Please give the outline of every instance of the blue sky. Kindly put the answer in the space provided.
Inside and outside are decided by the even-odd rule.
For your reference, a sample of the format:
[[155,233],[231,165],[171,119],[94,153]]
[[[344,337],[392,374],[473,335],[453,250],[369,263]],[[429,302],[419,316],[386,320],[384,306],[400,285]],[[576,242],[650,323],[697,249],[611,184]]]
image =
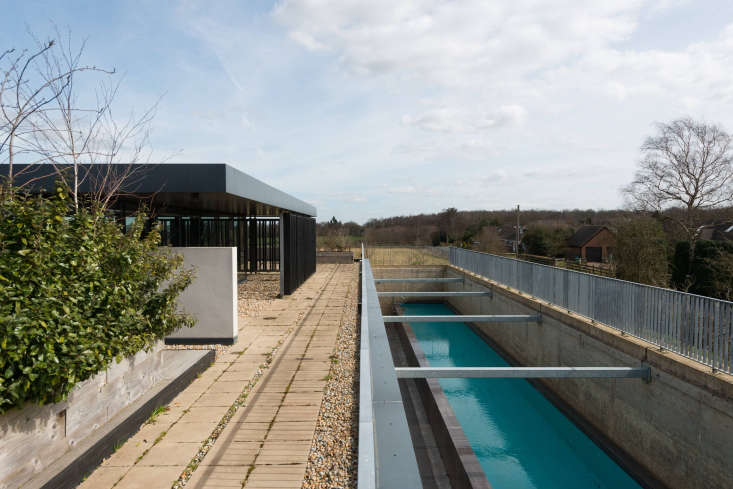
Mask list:
[[526,208],[614,208],[623,204],[618,190],[631,179],[644,137],[653,131],[653,123],[686,115],[720,124],[733,132],[733,3],[728,1],[624,0],[605,2],[518,0],[483,1],[385,0],[182,1],[54,2],[0,0],[0,48],[30,46],[28,29],[41,38],[52,35],[54,23],[78,39],[87,38],[86,63],[115,68],[125,75],[117,111],[144,110],[162,96],[152,130],[154,157],[183,162],[223,161],[318,206],[320,219],[358,220],[401,214],[438,211],[446,207],[501,209],[519,204]]

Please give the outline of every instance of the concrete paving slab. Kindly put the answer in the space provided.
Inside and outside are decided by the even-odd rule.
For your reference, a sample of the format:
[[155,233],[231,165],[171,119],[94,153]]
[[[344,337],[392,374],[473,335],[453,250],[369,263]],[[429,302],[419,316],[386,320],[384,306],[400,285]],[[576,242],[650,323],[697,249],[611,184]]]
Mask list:
[[115,487],[115,489],[140,489],[165,488],[170,487],[173,483],[180,475],[184,468],[183,466],[160,466],[156,467],[138,466],[134,466],[129,471]]
[[[198,452],[202,441],[208,438],[278,343],[282,342],[269,367],[265,369],[254,390],[224,428],[187,483],[186,488],[241,487],[246,478],[246,488],[300,487],[306,465],[327,376],[331,366],[330,357],[335,346],[348,287],[343,286],[344,276],[354,277],[347,265],[322,267],[293,295],[267,304],[257,318],[246,317],[240,322],[240,340],[174,400],[170,409],[159,417],[159,425],[131,438],[101,469],[88,479],[97,485],[85,487],[109,488],[111,479],[122,477],[116,489],[169,487]],[[151,446],[160,433],[168,430],[156,446]],[[146,455],[138,461],[139,456],[148,448]]]
[[185,466],[190,462],[192,453],[196,453],[201,442],[173,442],[165,440],[158,443],[151,448],[135,466]]

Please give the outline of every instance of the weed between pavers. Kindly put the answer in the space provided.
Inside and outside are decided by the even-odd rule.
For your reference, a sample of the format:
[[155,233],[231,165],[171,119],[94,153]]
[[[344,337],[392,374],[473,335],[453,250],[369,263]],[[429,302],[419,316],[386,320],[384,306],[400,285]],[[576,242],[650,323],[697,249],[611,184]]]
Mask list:
[[[173,484],[171,489],[180,489],[184,487],[202,460],[206,455],[218,437],[229,422],[238,408],[242,406],[247,397],[273,361],[274,355],[284,342],[297,327],[295,326],[285,332],[274,348],[265,356],[265,362],[259,366],[257,372],[254,377],[250,380],[240,396],[229,409],[212,433],[212,435],[203,442],[197,454],[187,466],[178,479]],[[335,274],[336,268],[326,282],[327,285]],[[302,321],[307,314],[296,320],[296,325]],[[249,470],[245,479],[244,483],[252,470]],[[315,333],[315,331],[309,340],[309,345]],[[288,384],[285,391],[289,390],[290,384]],[[325,290],[325,286],[321,289],[321,293]],[[260,445],[260,449],[263,446],[264,442]],[[250,469],[254,469],[253,465]],[[244,351],[239,354],[244,354]]]
[[150,415],[149,417],[144,424],[154,424],[157,420],[157,419],[161,414],[170,410],[170,406],[164,405],[166,406],[160,406],[156,407]]
[[172,485],[172,489],[179,489],[183,487],[190,478],[223,430],[236,412],[245,402],[249,394],[263,375],[272,362],[274,353],[277,351],[292,330],[291,330],[280,340],[272,351],[267,354],[264,362],[258,366],[257,372],[253,378],[247,384],[238,398],[228,410],[212,433],[202,444],[198,452],[194,458],[187,466],[177,481]]

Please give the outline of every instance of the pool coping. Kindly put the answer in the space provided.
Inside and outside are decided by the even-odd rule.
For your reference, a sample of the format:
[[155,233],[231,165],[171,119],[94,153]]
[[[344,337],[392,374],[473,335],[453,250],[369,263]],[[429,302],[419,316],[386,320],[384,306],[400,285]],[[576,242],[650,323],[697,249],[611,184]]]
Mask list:
[[[437,379],[415,379],[420,392],[425,410],[437,441],[440,453],[451,482],[451,486],[455,489],[491,489],[491,485],[472,448],[450,404]],[[428,367],[429,363],[409,323],[399,323],[395,327],[403,345],[410,348],[404,348],[406,356],[409,362],[421,367]],[[394,307],[398,314],[402,314],[402,308],[396,303]]]

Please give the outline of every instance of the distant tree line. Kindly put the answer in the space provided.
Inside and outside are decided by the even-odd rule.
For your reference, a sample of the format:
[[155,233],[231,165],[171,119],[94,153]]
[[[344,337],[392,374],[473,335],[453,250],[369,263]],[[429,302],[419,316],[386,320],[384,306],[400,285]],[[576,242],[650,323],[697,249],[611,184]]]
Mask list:
[[[562,257],[566,255],[568,239],[583,225],[606,225],[617,237],[612,260],[617,278],[731,300],[733,296],[733,231],[730,239],[704,240],[702,226],[723,223],[733,224],[733,169],[731,151],[731,136],[719,126],[686,118],[656,125],[656,134],[647,138],[641,146],[641,157],[633,182],[622,190],[627,200],[627,209],[609,210],[577,209],[560,211],[532,209],[520,213],[521,239],[520,249],[523,253],[548,257]],[[461,211],[450,207],[438,213],[371,219],[363,225],[353,222],[341,222],[335,218],[318,224],[319,246],[338,249],[357,246],[361,240],[373,244],[412,245],[451,245],[495,253],[510,252],[507,243],[515,239],[516,210],[479,210]]]

